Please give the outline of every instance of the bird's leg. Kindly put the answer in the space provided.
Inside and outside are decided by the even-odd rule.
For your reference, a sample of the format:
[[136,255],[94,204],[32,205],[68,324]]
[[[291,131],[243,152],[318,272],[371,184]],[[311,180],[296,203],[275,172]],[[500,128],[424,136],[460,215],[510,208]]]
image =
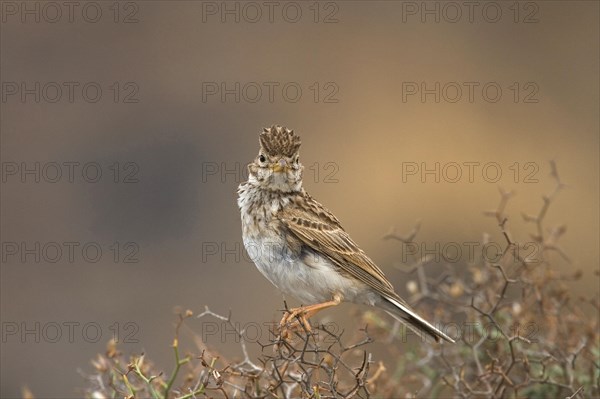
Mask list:
[[342,299],[341,295],[335,294],[332,300],[326,302],[294,308],[286,311],[280,322],[281,337],[285,339],[289,336],[289,330],[297,327],[301,325],[309,332],[311,332],[311,327],[308,319],[313,316],[321,310],[341,304]]

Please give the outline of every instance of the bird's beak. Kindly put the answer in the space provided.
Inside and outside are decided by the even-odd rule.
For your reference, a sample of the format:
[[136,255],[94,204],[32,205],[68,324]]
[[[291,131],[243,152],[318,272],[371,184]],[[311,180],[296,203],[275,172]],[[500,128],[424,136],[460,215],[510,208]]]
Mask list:
[[272,170],[277,173],[284,172],[287,168],[287,163],[285,159],[280,159],[279,161],[272,166]]

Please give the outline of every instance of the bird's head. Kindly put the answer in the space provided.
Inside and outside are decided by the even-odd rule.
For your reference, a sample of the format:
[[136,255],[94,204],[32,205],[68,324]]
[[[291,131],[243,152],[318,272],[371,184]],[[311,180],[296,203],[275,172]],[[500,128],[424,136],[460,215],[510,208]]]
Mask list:
[[274,125],[269,128],[264,128],[259,137],[260,147],[258,154],[254,161],[248,165],[250,183],[272,191],[293,192],[302,190],[302,175],[303,167],[299,161],[299,149],[301,144],[300,137],[294,134],[294,131],[278,125]]

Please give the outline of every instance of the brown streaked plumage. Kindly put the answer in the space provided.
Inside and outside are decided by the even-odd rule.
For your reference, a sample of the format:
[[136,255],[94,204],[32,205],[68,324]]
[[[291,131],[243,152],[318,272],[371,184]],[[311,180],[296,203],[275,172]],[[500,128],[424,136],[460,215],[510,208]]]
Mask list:
[[299,136],[295,135],[293,131],[281,126],[274,126],[271,128],[264,128],[259,137],[261,146],[267,154],[274,156],[279,155],[291,156],[298,152],[301,142]]
[[283,292],[299,300],[306,305],[292,310],[281,320],[282,331],[297,316],[309,327],[306,319],[322,309],[347,301],[380,307],[415,331],[423,332],[437,340],[443,339],[452,342],[453,340],[421,317],[403,300],[394,291],[393,287],[381,270],[353,241],[335,216],[306,192],[302,186],[302,166],[299,161],[300,138],[291,130],[281,126],[273,126],[260,133],[260,147],[258,156],[249,166],[249,179],[238,188],[238,203],[241,213],[244,244],[257,267],[263,275]]

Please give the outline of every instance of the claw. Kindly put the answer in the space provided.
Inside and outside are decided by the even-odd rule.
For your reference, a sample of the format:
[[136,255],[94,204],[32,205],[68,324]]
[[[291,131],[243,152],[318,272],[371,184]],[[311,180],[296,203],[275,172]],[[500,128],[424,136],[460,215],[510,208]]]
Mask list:
[[292,309],[290,310],[286,310],[284,315],[281,320],[279,325],[280,333],[280,338],[287,341],[291,337],[291,333],[295,330],[299,328],[303,328],[308,333],[313,332],[306,313],[306,309],[302,307],[299,308]]
[[[337,305],[341,302],[342,298],[340,295],[336,294],[331,301],[312,305],[295,308],[288,310],[286,309],[279,325],[279,331],[280,331],[278,339],[287,342],[291,336],[291,330],[301,327],[309,334],[313,331],[308,319],[314,315],[319,311],[326,308]],[[276,344],[275,349],[276,350],[280,347]]]

